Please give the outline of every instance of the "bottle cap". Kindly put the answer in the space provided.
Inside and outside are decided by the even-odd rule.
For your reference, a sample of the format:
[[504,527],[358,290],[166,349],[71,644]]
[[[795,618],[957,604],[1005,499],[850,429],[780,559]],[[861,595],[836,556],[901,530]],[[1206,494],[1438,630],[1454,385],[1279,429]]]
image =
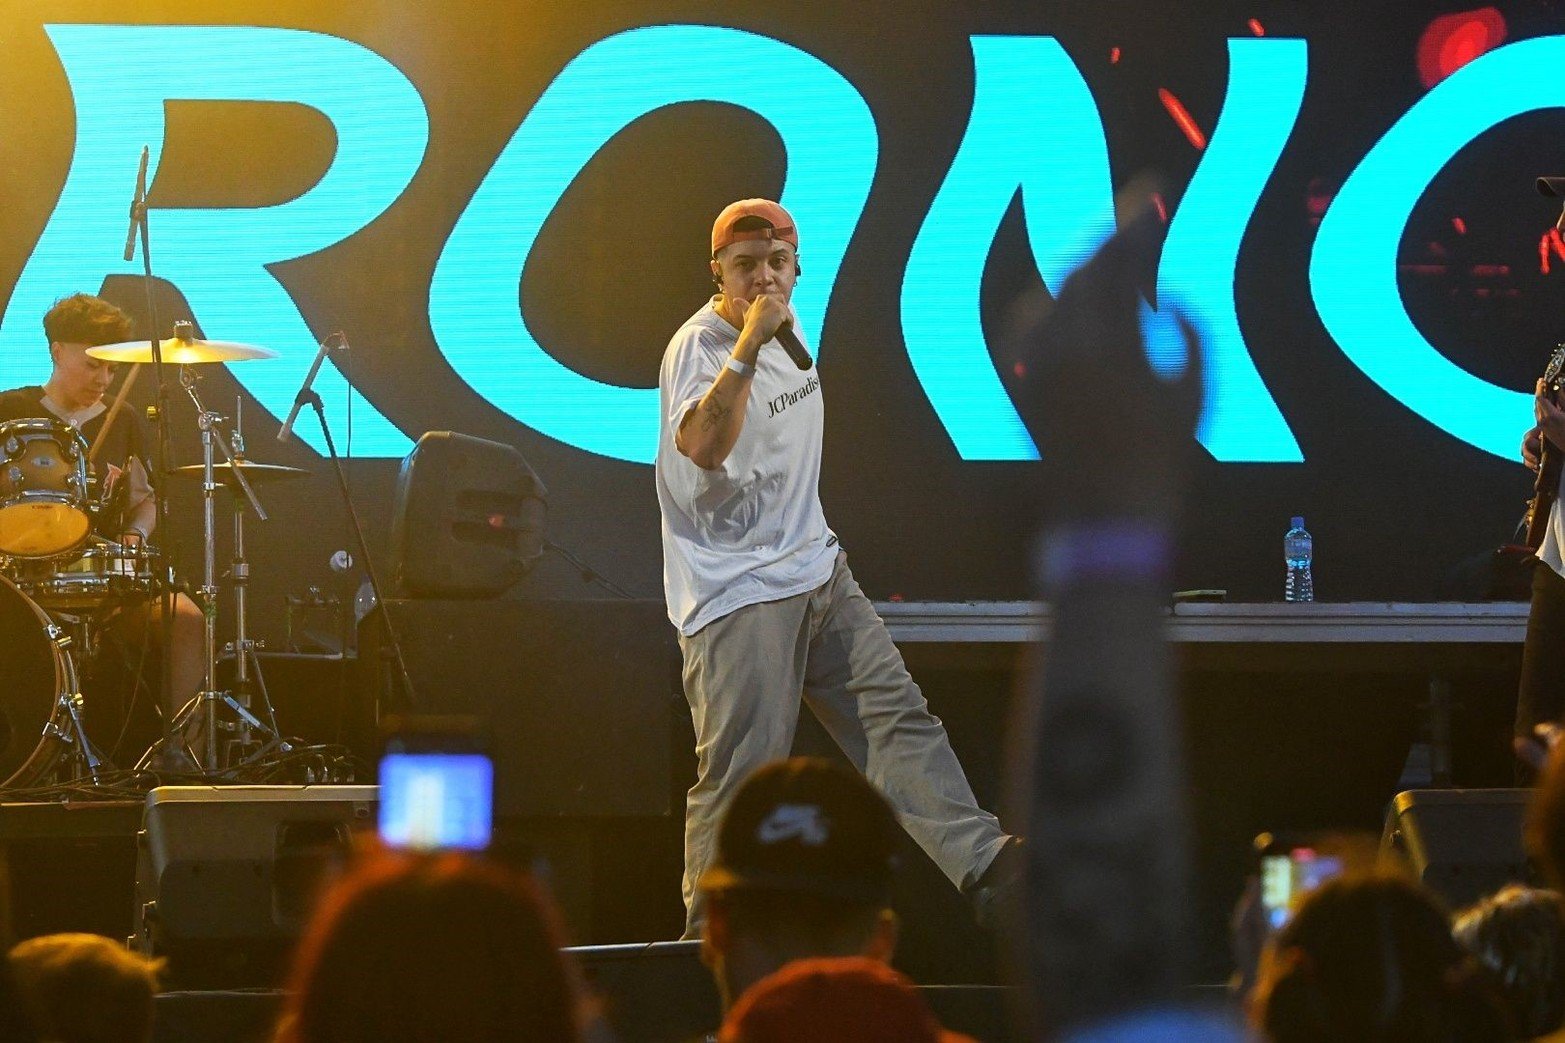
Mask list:
[[1304,518],[1301,516],[1294,516],[1291,520],[1291,528],[1302,529],[1304,526]]

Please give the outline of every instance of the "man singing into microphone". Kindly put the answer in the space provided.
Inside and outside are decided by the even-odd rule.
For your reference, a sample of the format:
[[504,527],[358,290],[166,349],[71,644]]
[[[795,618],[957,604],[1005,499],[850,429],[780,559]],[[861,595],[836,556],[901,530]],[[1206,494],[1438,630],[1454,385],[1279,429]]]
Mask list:
[[932,715],[878,615],[853,578],[837,539],[825,522],[818,492],[824,416],[819,372],[801,370],[774,338],[783,324],[799,325],[789,302],[799,272],[797,231],[792,217],[776,202],[753,198],[730,204],[717,218],[711,233],[711,273],[719,291],[672,336],[660,368],[660,439],[656,462],[668,610],[683,649],[684,685],[696,732],[699,777],[687,797],[683,891],[687,912],[686,938],[698,935],[702,918],[700,879],[713,860],[719,818],[728,798],[756,767],[790,753],[802,697],[852,762],[890,802],[903,826],[953,883],[970,896],[983,920],[1020,876],[1019,847],[978,804],[939,720]]

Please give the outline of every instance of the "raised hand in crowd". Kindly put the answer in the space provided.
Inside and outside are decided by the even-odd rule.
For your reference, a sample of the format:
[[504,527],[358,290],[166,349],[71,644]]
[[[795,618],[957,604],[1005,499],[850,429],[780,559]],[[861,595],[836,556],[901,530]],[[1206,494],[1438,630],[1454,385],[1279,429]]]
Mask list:
[[1013,786],[1027,809],[1029,851],[1025,927],[1018,951],[1030,985],[1032,1032],[1084,1039],[1142,1024],[1162,1038],[1221,1039],[1234,1028],[1179,1007],[1189,980],[1188,867],[1181,732],[1163,629],[1172,543],[1203,395],[1198,336],[1182,316],[1161,316],[1162,329],[1174,331],[1155,370],[1142,329],[1142,287],[1152,283],[1164,227],[1151,200],[1152,186],[1142,183],[1123,192],[1119,230],[1069,279],[1053,303],[1024,305],[1020,334],[1026,374],[1018,405],[1040,448],[1044,473],[1044,526],[1037,562],[1044,594],[1053,605],[1052,627],[1024,709],[1033,744],[1012,768]]

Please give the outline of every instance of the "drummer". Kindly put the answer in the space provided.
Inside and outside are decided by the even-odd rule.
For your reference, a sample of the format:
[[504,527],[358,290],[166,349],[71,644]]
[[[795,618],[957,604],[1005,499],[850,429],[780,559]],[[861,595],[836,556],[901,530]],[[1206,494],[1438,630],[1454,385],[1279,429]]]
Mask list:
[[[101,438],[95,464],[105,505],[94,526],[97,536],[133,547],[148,539],[158,518],[146,464],[153,443],[145,422],[134,407],[121,408],[104,431],[109,409],[104,400],[116,366],[85,354],[89,347],[131,340],[132,322],[121,309],[97,297],[79,293],[58,300],[45,315],[43,322],[53,366],[47,383],[0,392],[0,422],[49,416],[77,427],[90,446]],[[172,707],[164,706],[164,714],[171,713],[200,690],[205,674],[203,653],[204,628],[201,610],[184,594],[175,595],[170,653]],[[147,634],[156,642],[162,632],[149,601],[122,606],[114,615],[114,627],[131,643],[140,645]]]

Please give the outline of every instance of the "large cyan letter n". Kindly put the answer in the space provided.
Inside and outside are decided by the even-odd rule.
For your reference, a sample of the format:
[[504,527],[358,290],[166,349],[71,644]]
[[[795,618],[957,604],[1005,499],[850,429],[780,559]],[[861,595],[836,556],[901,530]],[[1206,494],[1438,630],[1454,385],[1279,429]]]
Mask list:
[[901,309],[905,345],[919,381],[962,458],[972,460],[1031,460],[1039,455],[996,372],[985,342],[980,316],[980,293],[984,266],[1004,214],[1020,188],[1029,241],[1044,284],[1055,289],[1115,228],[1106,142],[1096,104],[1074,63],[1056,39],[1031,37],[974,37],[975,86],[972,113],[964,139],[913,247],[904,280]]
[[[1054,38],[974,37],[975,89],[971,119],[961,147],[913,248],[903,288],[902,318],[909,356],[926,393],[962,458],[973,460],[1035,460],[1038,454],[995,371],[983,334],[979,304],[983,269],[1001,220],[1019,190],[1034,263],[1046,287],[1057,292],[1066,278],[1114,230],[1113,189],[1103,128],[1095,102],[1076,65]],[[1230,90],[1218,126],[1171,226],[1159,271],[1159,314],[1143,312],[1152,362],[1163,369],[1162,346],[1176,344],[1168,312],[1172,306],[1188,314],[1206,340],[1209,399],[1198,436],[1217,460],[1298,461],[1300,451],[1249,357],[1235,312],[1234,268],[1249,216],[1294,125],[1302,96],[1306,65],[1303,41],[1233,41]]]

